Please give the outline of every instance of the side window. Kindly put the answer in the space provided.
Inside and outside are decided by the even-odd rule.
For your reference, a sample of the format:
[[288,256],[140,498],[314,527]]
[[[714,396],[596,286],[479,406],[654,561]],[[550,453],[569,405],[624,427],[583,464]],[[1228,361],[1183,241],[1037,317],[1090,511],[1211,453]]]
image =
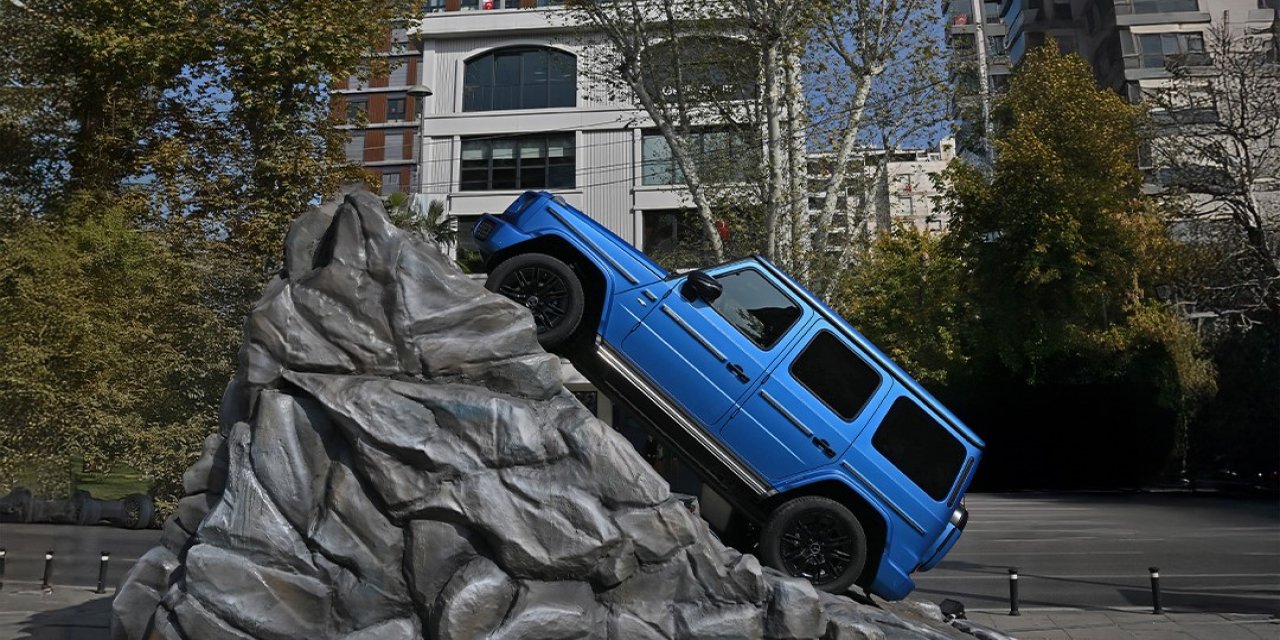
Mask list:
[[793,377],[844,420],[849,421],[856,417],[878,387],[881,380],[880,375],[833,334],[823,330],[815,336],[791,365],[790,370]]
[[937,502],[943,500],[958,474],[966,456],[965,448],[954,436],[908,397],[899,397],[889,409],[872,440],[875,449]]
[[723,288],[722,295],[712,303],[712,307],[741,332],[762,349],[769,350],[803,314],[798,306],[754,269],[742,270],[716,276]]

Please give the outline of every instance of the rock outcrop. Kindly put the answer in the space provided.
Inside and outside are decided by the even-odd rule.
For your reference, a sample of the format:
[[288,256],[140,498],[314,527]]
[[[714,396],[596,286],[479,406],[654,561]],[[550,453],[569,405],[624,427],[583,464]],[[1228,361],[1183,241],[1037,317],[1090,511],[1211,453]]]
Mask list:
[[539,349],[532,320],[522,307],[482,289],[434,248],[391,226],[377,197],[360,191],[303,215],[287,235],[286,269],[272,281],[246,321],[238,371],[223,397],[219,433],[208,437],[200,460],[183,476],[187,496],[165,526],[162,543],[138,561],[114,598],[112,632],[115,638],[397,639],[554,638],[823,638],[940,637],[878,609],[814,591],[808,583],[763,569],[755,558],[725,547],[622,437],[590,415],[561,385],[559,360]]

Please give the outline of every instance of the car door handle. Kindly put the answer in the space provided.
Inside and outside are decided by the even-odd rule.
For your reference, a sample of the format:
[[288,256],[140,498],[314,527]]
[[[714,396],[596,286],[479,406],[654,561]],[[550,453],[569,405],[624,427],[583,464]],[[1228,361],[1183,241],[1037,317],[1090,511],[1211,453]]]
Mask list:
[[820,438],[814,438],[812,443],[820,449],[825,456],[829,458],[835,458],[836,452],[830,446],[829,442],[827,440]]
[[749,378],[745,373],[742,367],[735,363],[727,363],[727,369],[734,374],[740,382],[745,383],[749,382]]

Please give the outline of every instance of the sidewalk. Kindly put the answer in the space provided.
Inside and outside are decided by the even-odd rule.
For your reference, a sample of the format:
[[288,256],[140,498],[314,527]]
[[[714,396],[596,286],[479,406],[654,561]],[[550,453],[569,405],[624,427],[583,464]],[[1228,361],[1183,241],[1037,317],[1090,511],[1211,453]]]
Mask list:
[[0,640],[110,640],[109,624],[111,600],[115,589],[108,589],[106,594],[95,594],[91,588],[79,587],[55,587],[51,593],[43,593],[39,584],[6,581],[0,595]]
[[[1055,640],[1274,640],[1280,637],[1280,617],[1257,614],[1168,613],[1156,616],[1145,610],[1087,610],[1058,608],[1022,609],[1022,615],[1017,617],[994,611],[968,611],[967,620],[977,626],[968,632],[980,639]],[[0,640],[109,640],[108,624],[113,590],[101,596],[84,587],[61,587],[48,594],[42,593],[37,584],[9,582],[0,593]],[[1002,635],[985,634],[983,628],[995,631]],[[963,619],[954,626],[963,631]]]
[[[1023,609],[1020,616],[1010,616],[1005,612],[968,611],[967,621],[1020,640],[1275,640],[1280,637],[1280,621],[1277,617],[1259,614],[1169,613],[1156,615],[1147,610],[1112,609],[1104,610],[1089,610],[1058,608]],[[974,631],[975,636],[982,637],[981,631]]]

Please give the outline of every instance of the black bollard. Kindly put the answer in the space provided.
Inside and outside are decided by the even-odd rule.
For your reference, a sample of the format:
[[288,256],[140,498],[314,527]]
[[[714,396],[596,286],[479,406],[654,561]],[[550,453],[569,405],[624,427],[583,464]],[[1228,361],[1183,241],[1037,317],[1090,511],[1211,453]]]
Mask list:
[[95,593],[100,594],[105,593],[105,586],[109,560],[110,560],[110,551],[102,551],[100,558],[100,563],[97,586]]
[[1010,616],[1020,616],[1019,608],[1018,581],[1018,571],[1016,567],[1008,568],[1009,580],[1010,604]]
[[0,548],[0,589],[3,589],[3,584],[5,572],[6,552],[6,548]]
[[1163,614],[1163,611],[1160,600],[1159,573],[1159,567],[1149,567],[1153,608],[1153,614]]
[[54,550],[48,550],[45,555],[45,565],[43,574],[42,585],[42,589],[50,589],[51,587],[50,583],[51,579],[54,554]]

